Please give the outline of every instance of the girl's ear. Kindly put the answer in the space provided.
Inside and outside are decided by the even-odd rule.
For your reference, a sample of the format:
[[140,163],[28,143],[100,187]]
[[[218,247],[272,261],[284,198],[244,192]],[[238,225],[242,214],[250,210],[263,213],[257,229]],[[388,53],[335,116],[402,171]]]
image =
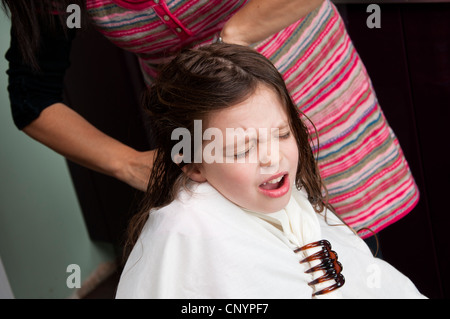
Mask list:
[[190,164],[184,165],[181,169],[190,179],[196,182],[201,183],[206,182],[207,180],[204,176],[198,165],[192,163]]

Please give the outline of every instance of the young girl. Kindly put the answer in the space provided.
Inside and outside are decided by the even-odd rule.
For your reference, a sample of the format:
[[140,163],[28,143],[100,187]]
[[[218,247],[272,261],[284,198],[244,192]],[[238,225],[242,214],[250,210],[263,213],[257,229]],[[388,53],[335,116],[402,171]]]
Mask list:
[[[266,58],[248,47],[223,44],[213,44],[181,53],[161,71],[160,77],[148,92],[144,101],[157,137],[158,148],[144,207],[131,221],[128,247],[130,252],[119,283],[116,298],[312,298],[329,297],[338,298],[418,298],[422,297],[410,280],[384,261],[374,258],[365,243],[335,215],[326,198],[326,191],[322,183],[311,148],[312,139],[277,70]],[[189,134],[173,134],[181,131]]]

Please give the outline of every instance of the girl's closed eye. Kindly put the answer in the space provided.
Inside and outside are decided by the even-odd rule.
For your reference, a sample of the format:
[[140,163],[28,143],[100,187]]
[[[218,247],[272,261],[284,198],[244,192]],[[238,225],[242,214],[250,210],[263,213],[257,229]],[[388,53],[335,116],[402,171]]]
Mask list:
[[291,132],[290,131],[286,131],[288,132],[282,133],[278,136],[278,138],[284,140],[282,139],[287,139],[291,136]]
[[253,150],[255,146],[254,143],[251,143],[246,145],[246,149],[244,151],[238,152],[235,153],[234,156],[235,159],[243,158],[249,155],[250,151],[252,151]]
[[[236,159],[243,158],[249,155],[250,152],[255,148],[255,144],[254,143],[250,143],[245,146],[247,146],[246,149],[240,152],[236,152],[234,155],[235,160]],[[285,140],[291,137],[291,131],[289,130],[285,132],[282,132],[274,138],[277,138],[281,140]]]

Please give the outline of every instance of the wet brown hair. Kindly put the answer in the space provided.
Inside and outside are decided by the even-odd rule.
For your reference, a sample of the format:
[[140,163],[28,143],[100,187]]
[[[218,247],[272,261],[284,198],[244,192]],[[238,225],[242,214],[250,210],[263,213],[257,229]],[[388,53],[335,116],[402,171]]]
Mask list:
[[129,224],[128,237],[125,247],[125,257],[136,241],[152,209],[160,208],[171,203],[175,198],[179,188],[187,182],[188,178],[171,157],[171,150],[178,141],[171,138],[172,132],[178,128],[187,128],[193,137],[194,120],[205,119],[212,112],[232,106],[245,101],[261,85],[273,90],[279,97],[286,110],[291,130],[296,140],[299,152],[298,167],[295,180],[296,188],[304,187],[309,200],[316,212],[322,212],[326,207],[332,209],[328,204],[326,192],[311,147],[312,140],[307,127],[301,119],[308,119],[298,109],[291,99],[282,76],[270,61],[252,48],[229,44],[213,44],[208,46],[183,51],[161,70],[160,75],[152,86],[145,92],[143,104],[154,133],[157,151],[147,190],[139,213],[134,216]]

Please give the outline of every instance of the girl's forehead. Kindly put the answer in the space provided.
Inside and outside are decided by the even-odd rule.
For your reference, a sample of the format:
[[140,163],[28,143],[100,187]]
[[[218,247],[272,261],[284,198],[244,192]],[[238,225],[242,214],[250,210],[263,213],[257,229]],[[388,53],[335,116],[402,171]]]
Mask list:
[[240,103],[217,111],[211,112],[208,116],[206,122],[207,127],[228,128],[241,128],[245,129],[254,128],[277,128],[285,126],[288,122],[288,118],[286,109],[279,96],[273,90],[263,86],[259,86],[247,99]]

